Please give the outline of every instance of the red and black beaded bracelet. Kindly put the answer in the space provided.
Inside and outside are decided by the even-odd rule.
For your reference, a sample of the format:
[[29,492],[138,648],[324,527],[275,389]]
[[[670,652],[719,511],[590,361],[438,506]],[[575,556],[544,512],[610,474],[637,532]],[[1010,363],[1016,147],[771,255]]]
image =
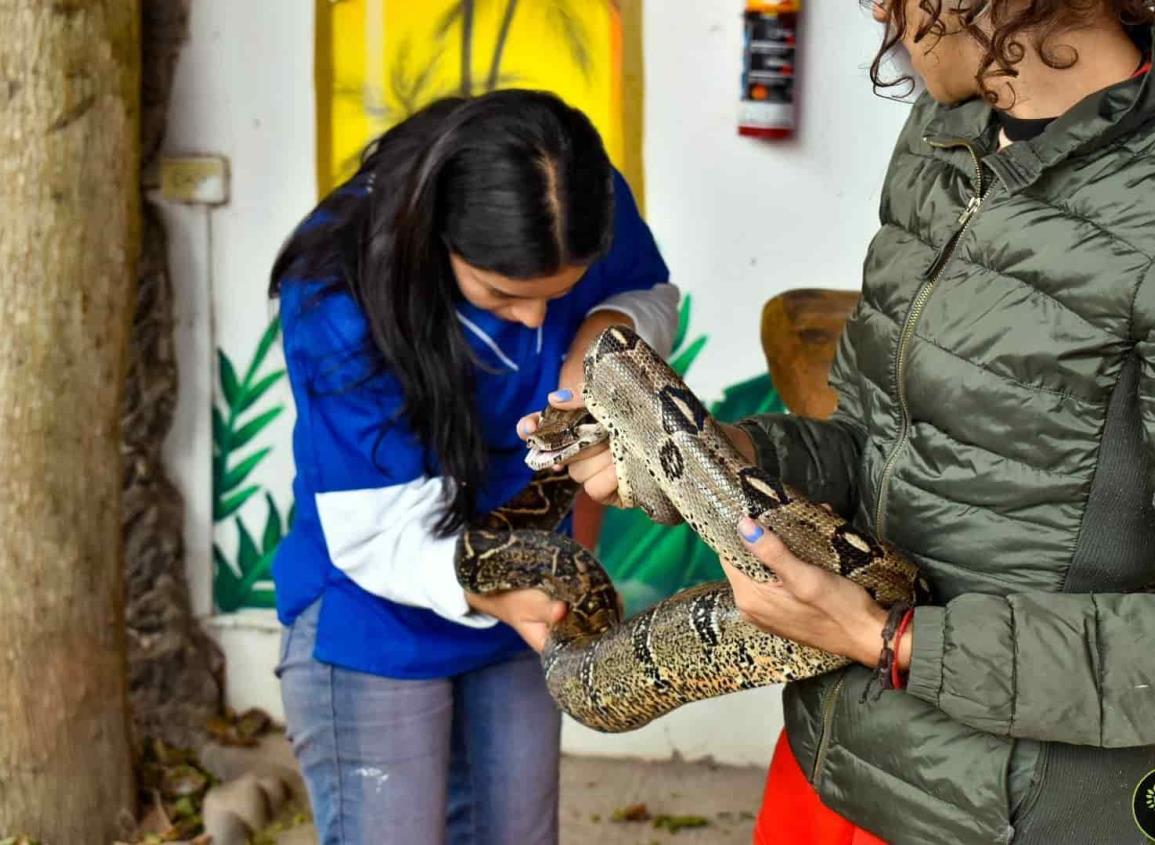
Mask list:
[[890,608],[881,635],[883,644],[875,674],[864,689],[862,698],[865,702],[873,683],[877,683],[878,689],[875,699],[881,696],[882,691],[900,688],[896,680],[900,680],[895,649],[898,637],[901,636],[900,629],[904,630],[904,623],[909,626],[909,618],[913,613],[912,607],[905,603],[898,603]]

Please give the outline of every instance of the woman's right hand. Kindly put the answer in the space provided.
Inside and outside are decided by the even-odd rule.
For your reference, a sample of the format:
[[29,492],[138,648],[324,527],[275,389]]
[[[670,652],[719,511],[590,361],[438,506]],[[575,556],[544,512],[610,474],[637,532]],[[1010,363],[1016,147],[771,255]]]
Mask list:
[[567,605],[563,602],[554,600],[538,589],[523,589],[490,594],[481,594],[466,592],[466,601],[475,611],[494,617],[513,628],[526,642],[529,646],[539,653],[544,649],[551,628],[563,619],[567,611]]

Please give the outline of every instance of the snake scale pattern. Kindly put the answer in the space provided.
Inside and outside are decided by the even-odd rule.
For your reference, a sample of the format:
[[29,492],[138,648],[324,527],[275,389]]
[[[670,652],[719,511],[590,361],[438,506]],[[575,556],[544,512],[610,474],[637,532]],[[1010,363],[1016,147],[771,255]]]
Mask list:
[[552,634],[542,657],[549,690],[561,708],[580,722],[603,733],[633,730],[685,704],[737,691],[819,675],[847,664],[849,660],[760,631],[740,615],[726,580],[688,589],[625,621],[610,579],[589,551],[554,530],[572,505],[577,486],[548,467],[608,438],[619,478],[619,495],[624,505],[640,507],[657,522],[686,521],[721,557],[752,578],[766,582],[774,577],[742,544],[733,527],[746,514],[776,534],[798,557],[853,579],[884,605],[914,600],[918,570],[888,545],[855,530],[850,524],[743,460],[702,404],[665,362],[631,330],[613,326],[599,335],[585,358],[585,412],[546,411],[526,463],[541,471],[518,497],[471,526],[458,542],[457,579],[468,590],[482,594],[534,586],[571,605],[568,615]]

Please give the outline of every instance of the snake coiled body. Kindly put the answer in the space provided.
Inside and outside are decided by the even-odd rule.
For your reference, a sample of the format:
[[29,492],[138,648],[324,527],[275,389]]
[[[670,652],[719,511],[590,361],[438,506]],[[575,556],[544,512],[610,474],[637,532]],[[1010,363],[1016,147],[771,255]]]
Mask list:
[[[624,622],[609,578],[591,554],[569,539],[551,532],[572,501],[573,484],[546,469],[522,495],[466,532],[459,546],[458,577],[467,590],[484,593],[534,586],[571,605],[567,618],[553,633],[542,657],[548,686],[559,707],[585,725],[606,732],[633,730],[684,704],[742,690],[821,674],[846,664],[847,659],[759,631],[739,614],[727,581],[703,585],[681,593]],[[857,581],[882,605],[913,600],[918,570],[887,545],[854,529],[850,524],[743,460],[702,404],[660,357],[632,332],[615,326],[602,333],[586,357],[585,403],[593,420],[571,415],[544,419],[530,464],[542,468],[608,436],[619,478],[619,494],[624,504],[643,508],[656,522],[686,521],[721,557],[755,580],[768,581],[774,577],[743,545],[734,528],[741,516],[750,516],[778,536],[798,557]]]

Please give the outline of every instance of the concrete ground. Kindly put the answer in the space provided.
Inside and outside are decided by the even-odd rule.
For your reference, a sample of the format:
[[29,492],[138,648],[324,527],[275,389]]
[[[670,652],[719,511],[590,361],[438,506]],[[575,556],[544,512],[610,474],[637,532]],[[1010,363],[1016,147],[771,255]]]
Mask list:
[[[754,818],[761,796],[766,770],[674,761],[660,763],[600,758],[564,757],[561,779],[561,845],[644,845],[674,843],[681,845],[750,844]],[[652,821],[613,822],[615,812],[643,803]],[[706,826],[672,831],[654,826],[664,816],[688,821],[693,817],[707,822]]]
[[[765,773],[763,768],[720,766],[705,762],[666,761],[662,762],[565,756],[561,767],[561,845],[725,845],[750,843],[754,817],[760,799]],[[259,749],[226,749],[212,746],[203,750],[202,759],[218,776],[228,780],[246,771],[275,769],[283,772],[297,792],[301,781],[284,771],[293,765],[293,757],[282,735],[265,736]],[[286,845],[315,845],[317,840],[311,825],[301,823],[285,831],[284,820],[259,841]],[[704,824],[670,831],[680,823]],[[620,818],[626,814],[641,817],[631,821]],[[300,805],[285,812],[300,814]]]

